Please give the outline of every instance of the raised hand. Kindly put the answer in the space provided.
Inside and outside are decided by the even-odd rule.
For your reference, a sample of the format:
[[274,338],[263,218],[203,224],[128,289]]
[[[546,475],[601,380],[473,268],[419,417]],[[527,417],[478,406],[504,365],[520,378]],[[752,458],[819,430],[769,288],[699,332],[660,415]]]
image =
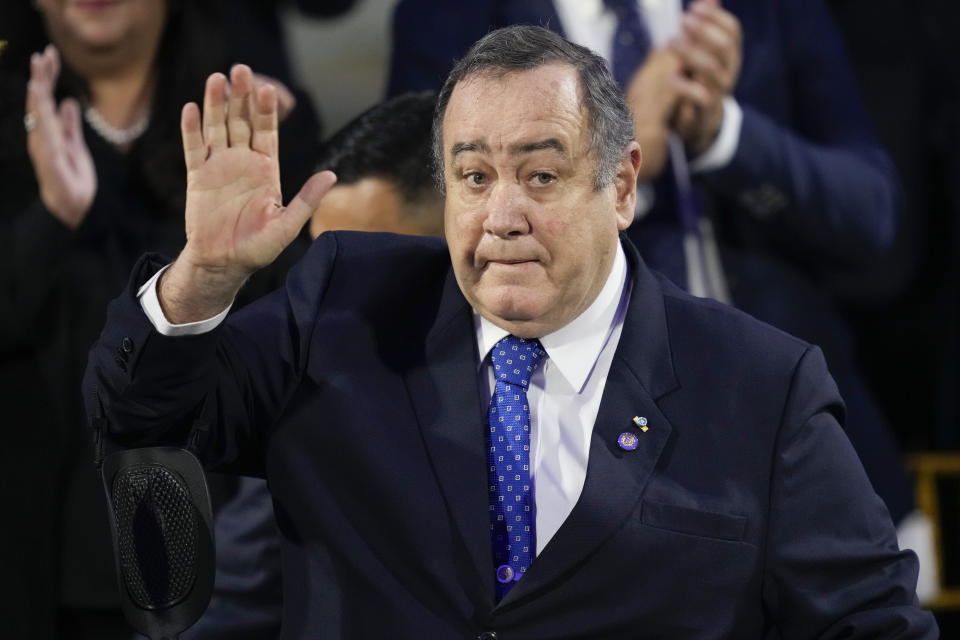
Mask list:
[[57,107],[54,97],[54,90],[60,70],[59,54],[52,44],[42,52],[33,54],[30,64],[31,77],[28,83],[26,103],[27,147],[39,187],[41,200],[51,213],[70,228],[78,227],[89,211],[97,191],[97,176],[91,155],[83,139],[79,105],[75,99],[67,98]]
[[223,74],[213,74],[206,82],[202,122],[197,104],[189,103],[182,109],[181,126],[187,174],[187,186],[185,218],[187,242],[176,262],[163,276],[159,292],[161,304],[168,320],[177,324],[209,318],[228,306],[244,281],[256,270],[270,264],[297,235],[336,178],[329,170],[313,175],[287,206],[283,207],[279,176],[277,95],[270,83],[254,88],[253,74],[248,66],[238,65],[231,70],[230,85]]

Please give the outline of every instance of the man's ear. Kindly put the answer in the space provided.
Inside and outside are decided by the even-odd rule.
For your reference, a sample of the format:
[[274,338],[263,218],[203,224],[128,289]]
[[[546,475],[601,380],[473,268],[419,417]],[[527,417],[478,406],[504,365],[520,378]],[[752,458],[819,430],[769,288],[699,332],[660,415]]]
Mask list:
[[637,180],[642,161],[642,156],[639,143],[633,139],[626,147],[614,179],[614,185],[616,189],[616,211],[619,230],[625,230],[633,222],[636,206]]

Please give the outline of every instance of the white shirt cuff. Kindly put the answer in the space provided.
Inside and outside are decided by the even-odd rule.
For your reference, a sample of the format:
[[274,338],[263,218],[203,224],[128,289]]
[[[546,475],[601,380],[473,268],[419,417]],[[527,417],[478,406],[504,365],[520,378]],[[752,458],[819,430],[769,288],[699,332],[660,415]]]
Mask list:
[[157,295],[157,285],[160,275],[171,265],[167,265],[155,273],[152,278],[142,285],[137,294],[139,301],[144,312],[158,333],[165,336],[178,336],[197,335],[209,332],[216,328],[228,314],[232,304],[216,315],[209,319],[183,324],[171,324],[164,315]]
[[689,165],[691,172],[696,173],[720,169],[728,165],[737,151],[742,127],[743,115],[742,109],[734,98],[726,95],[723,99],[723,118],[720,130],[715,141],[707,150],[691,161]]

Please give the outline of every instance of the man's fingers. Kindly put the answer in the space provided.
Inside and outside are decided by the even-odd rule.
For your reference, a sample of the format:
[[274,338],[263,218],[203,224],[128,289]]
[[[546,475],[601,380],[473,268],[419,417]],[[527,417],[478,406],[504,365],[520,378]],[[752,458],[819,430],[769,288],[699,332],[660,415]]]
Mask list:
[[688,101],[683,101],[677,106],[671,124],[671,128],[683,139],[687,139],[695,133],[699,118],[698,109],[694,104]]
[[250,93],[253,87],[253,75],[249,67],[245,65],[235,65],[231,70],[230,77],[231,87],[228,110],[227,125],[230,147],[249,146],[251,138],[250,111],[249,109]]
[[726,63],[733,58],[738,44],[730,35],[714,23],[704,19],[693,13],[684,14],[683,22],[685,36],[693,41],[718,59]]
[[682,59],[669,48],[659,47],[652,50],[643,65],[633,76],[627,89],[627,101],[640,127],[640,122],[647,124],[657,123],[665,125],[674,106],[675,96],[670,80],[673,75],[680,73]]
[[212,152],[226,148],[228,143],[226,123],[226,102],[227,78],[221,73],[215,73],[208,77],[205,87],[203,111],[203,140]]
[[283,214],[287,219],[285,223],[290,226],[289,230],[294,236],[300,230],[320,204],[322,199],[337,181],[336,175],[330,171],[323,171],[314,175],[306,182],[298,193],[290,202]]
[[730,36],[738,45],[742,43],[742,30],[738,19],[731,13],[715,3],[709,2],[695,2],[690,7],[688,12],[698,17],[715,25]]
[[277,158],[278,144],[278,124],[276,91],[273,86],[266,84],[256,89],[253,93],[251,120],[252,124],[252,135],[251,148],[273,158]]
[[673,84],[677,92],[678,96],[681,100],[685,99],[691,101],[697,107],[703,109],[709,108],[715,100],[714,94],[705,86],[701,83],[679,75],[674,77]]
[[723,9],[705,2],[699,2],[693,4],[684,16],[683,21],[685,35],[699,46],[705,49],[717,59],[721,70],[718,79],[726,92],[730,91],[738,76],[742,57],[742,31],[737,18]]
[[686,35],[683,37],[673,40],[671,46],[681,58],[684,70],[691,75],[718,91],[723,91],[725,74],[719,59],[697,42]]
[[186,168],[189,173],[202,165],[207,155],[207,150],[201,130],[200,112],[196,103],[190,102],[183,107],[181,115],[181,130]]

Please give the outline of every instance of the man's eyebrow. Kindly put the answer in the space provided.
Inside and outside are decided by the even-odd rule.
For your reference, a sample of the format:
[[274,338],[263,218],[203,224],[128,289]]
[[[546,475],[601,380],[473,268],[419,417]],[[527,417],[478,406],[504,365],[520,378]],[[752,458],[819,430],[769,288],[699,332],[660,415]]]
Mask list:
[[520,143],[512,145],[508,148],[510,155],[519,155],[542,150],[552,150],[558,153],[561,157],[566,157],[566,149],[561,141],[555,138],[550,138],[544,140],[526,143]]
[[455,157],[459,154],[469,152],[490,153],[491,149],[487,143],[483,141],[473,141],[469,142],[461,142],[455,143],[452,147],[452,156]]

